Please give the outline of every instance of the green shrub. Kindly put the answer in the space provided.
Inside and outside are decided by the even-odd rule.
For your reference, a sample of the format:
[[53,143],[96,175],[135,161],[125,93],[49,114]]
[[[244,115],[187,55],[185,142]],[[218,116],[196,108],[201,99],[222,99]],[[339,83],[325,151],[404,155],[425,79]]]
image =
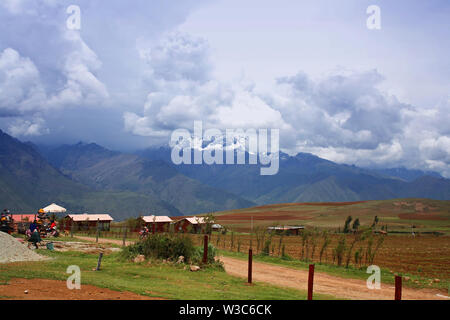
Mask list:
[[[183,256],[186,263],[201,264],[203,260],[203,247],[195,247],[190,237],[182,235],[183,236],[174,236],[159,234],[151,234],[146,239],[126,247],[120,252],[120,260],[132,260],[138,255],[143,255],[147,258],[158,259],[169,259],[176,262],[180,256]],[[208,245],[208,250],[207,263],[210,265],[222,266],[220,262],[216,262],[215,258],[217,254],[217,250],[210,242]]]
[[129,260],[140,254],[144,255],[146,258],[165,259],[177,260],[179,256],[184,256],[185,262],[189,262],[195,253],[195,248],[191,239],[187,236],[175,237],[159,234],[150,234],[145,240],[138,242],[123,249],[121,253],[121,258]]

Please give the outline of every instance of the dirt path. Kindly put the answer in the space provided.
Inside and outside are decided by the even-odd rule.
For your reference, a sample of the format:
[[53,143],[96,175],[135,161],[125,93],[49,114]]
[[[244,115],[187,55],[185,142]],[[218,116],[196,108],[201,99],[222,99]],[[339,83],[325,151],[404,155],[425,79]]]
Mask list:
[[7,300],[9,299],[14,300],[154,300],[158,298],[143,296],[130,292],[125,291],[121,292],[89,285],[81,284],[81,290],[69,290],[65,281],[42,279],[11,279],[7,285],[0,285],[0,300]]
[[[367,288],[365,281],[354,279],[347,279],[316,272],[314,276],[314,292],[318,293],[331,295],[339,298],[357,300],[393,300],[394,296],[394,286],[387,284],[382,284],[380,290],[371,290]],[[294,269],[257,262],[253,262],[253,280],[301,290],[307,291],[308,271]],[[444,295],[442,291],[427,289],[418,289],[402,288],[402,298],[406,300],[449,300],[442,297],[436,295],[438,294]],[[232,275],[247,278],[247,261],[221,256],[220,260],[224,262],[226,272]]]
[[[98,243],[105,243],[121,245],[123,244],[123,240],[122,240],[99,238],[98,241]],[[77,238],[82,240],[95,242],[97,238],[93,237],[79,236],[74,236],[74,238]],[[136,241],[126,241],[125,244],[128,245],[132,244]]]
[[[393,285],[387,284],[382,284],[380,290],[371,290],[367,288],[365,281],[356,279],[350,279],[333,276],[323,273],[316,272],[314,279],[314,292],[318,293],[331,295],[339,298],[357,300],[393,300],[395,291]],[[253,262],[253,280],[306,291],[307,289],[308,271],[295,269],[263,263],[257,262]],[[406,300],[449,300],[445,292],[433,289],[414,289],[402,287],[402,298]],[[226,272],[231,275],[246,278],[247,276],[247,261],[222,256],[219,260],[223,261]],[[122,245],[122,240],[106,239],[99,239],[99,243],[112,243]],[[85,237],[77,237],[84,240],[95,241],[95,238]],[[133,243],[128,240],[127,245]]]

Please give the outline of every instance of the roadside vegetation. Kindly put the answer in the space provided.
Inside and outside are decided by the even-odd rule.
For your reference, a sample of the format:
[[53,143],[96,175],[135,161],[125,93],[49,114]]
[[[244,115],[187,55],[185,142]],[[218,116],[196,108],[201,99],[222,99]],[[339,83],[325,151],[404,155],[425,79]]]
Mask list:
[[[190,271],[186,264],[164,263],[159,260],[150,260],[140,263],[121,260],[120,253],[107,254],[103,258],[100,271],[93,271],[97,264],[98,255],[79,252],[59,252],[44,250],[37,250],[39,254],[49,256],[54,259],[43,262],[0,264],[0,284],[7,284],[10,279],[15,278],[38,279],[50,279],[66,281],[69,275],[66,271],[69,265],[78,265],[81,270],[81,284],[87,284],[118,291],[128,291],[143,295],[168,299],[194,299],[207,300],[211,299],[262,300],[276,299],[285,300],[299,300],[306,299],[306,292],[259,283],[248,286],[243,279],[231,276],[218,268],[205,268],[195,272]],[[329,299],[333,297],[321,295],[315,295],[315,299]]]

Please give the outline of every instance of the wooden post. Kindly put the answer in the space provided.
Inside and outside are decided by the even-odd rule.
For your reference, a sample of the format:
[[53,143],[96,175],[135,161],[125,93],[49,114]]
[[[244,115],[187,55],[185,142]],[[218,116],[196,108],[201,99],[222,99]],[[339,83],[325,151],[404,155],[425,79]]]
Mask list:
[[402,294],[402,276],[395,276],[395,300],[401,300]]
[[203,264],[207,264],[208,260],[208,237],[206,234],[204,237],[204,243],[203,260]]
[[314,273],[314,269],[315,265],[314,264],[310,264],[309,267],[308,288],[308,300],[312,300],[313,298],[313,289]]
[[153,234],[155,234],[155,231],[156,227],[155,222],[153,222],[152,233]]
[[252,250],[250,247],[249,251],[248,262],[248,283],[251,284],[252,282]]
[[72,221],[71,224],[71,238],[73,238],[74,225],[74,221]]
[[99,234],[100,230],[99,225],[99,219],[98,217],[97,223],[96,238],[96,243],[98,243]]
[[127,245],[126,244],[127,229],[126,226],[123,234],[123,246]]
[[101,262],[103,254],[102,251],[99,255],[98,262],[97,266],[96,271],[99,271],[100,270]]

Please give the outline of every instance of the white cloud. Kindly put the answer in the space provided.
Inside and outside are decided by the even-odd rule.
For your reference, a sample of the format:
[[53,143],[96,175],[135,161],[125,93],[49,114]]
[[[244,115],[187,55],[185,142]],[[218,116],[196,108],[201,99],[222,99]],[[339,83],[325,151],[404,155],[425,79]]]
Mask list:
[[14,120],[12,124],[8,128],[7,132],[14,136],[37,136],[50,133],[50,131],[45,124],[45,120],[39,117],[29,120],[19,118]]
[[198,81],[202,82],[208,78],[210,70],[210,64],[206,63],[209,57],[208,52],[208,44],[206,40],[177,32],[173,32],[166,35],[158,45],[151,47],[144,46],[144,44],[138,45],[139,57],[146,62],[149,66],[153,77],[167,81],[177,81],[181,80]]
[[45,102],[46,98],[46,94],[42,85],[39,72],[33,62],[27,58],[21,57],[19,53],[13,49],[8,48],[0,52],[0,116],[13,116],[33,112],[40,109]]

